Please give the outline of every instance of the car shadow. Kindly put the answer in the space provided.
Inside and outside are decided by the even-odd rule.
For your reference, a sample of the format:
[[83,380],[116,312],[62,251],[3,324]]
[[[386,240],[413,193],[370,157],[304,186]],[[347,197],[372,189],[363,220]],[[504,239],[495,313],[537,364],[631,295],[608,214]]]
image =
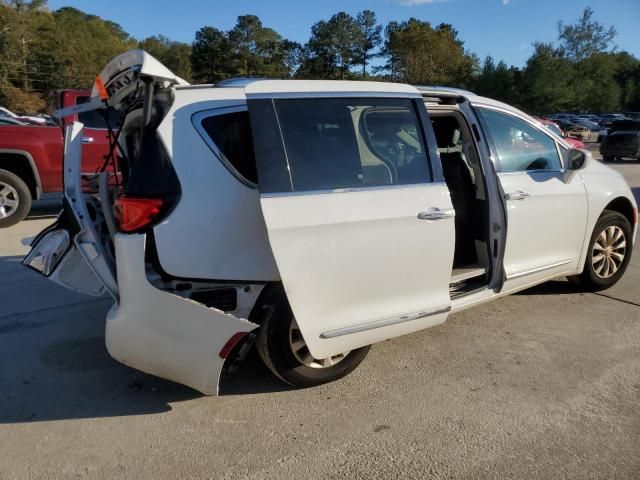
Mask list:
[[[175,403],[196,399],[204,396],[191,388],[155,377],[126,366],[111,358],[106,349],[104,335],[105,318],[113,300],[107,297],[97,298],[72,294],[65,296],[67,290],[50,282],[34,272],[17,267],[22,256],[0,257],[0,275],[9,274],[20,284],[9,289],[0,285],[0,305],[9,304],[17,289],[39,296],[0,313],[0,424],[87,418],[156,414],[170,411]],[[288,386],[273,377],[252,349],[236,373],[221,379],[220,395],[249,395],[290,390]]]
[[581,287],[565,279],[558,279],[556,280],[551,280],[538,285],[516,293],[516,295],[560,295],[583,294],[586,292]]

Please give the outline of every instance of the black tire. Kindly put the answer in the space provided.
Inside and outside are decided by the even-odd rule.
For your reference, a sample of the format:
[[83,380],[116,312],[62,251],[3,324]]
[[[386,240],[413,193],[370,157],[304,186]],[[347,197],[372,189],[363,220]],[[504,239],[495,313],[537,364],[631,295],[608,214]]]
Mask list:
[[283,292],[278,292],[262,305],[258,320],[260,324],[256,345],[258,353],[263,362],[276,377],[289,384],[298,387],[312,387],[337,380],[351,373],[363,360],[369,351],[370,346],[366,346],[350,352],[334,365],[320,368],[314,368],[301,363],[294,354],[289,337],[291,324],[296,321]]
[[[18,176],[6,170],[0,170],[0,228],[10,227],[18,223],[24,219],[30,211],[32,200],[31,194],[29,189],[25,182]],[[13,207],[9,206],[8,201],[12,203],[17,202],[17,206]]]
[[[589,291],[597,291],[606,289],[617,283],[623,275],[629,263],[632,253],[632,230],[629,220],[623,215],[614,211],[605,210],[595,225],[589,244],[589,248],[585,262],[584,270],[582,274],[575,278],[581,287]],[[616,227],[620,229],[624,235],[625,248],[624,251],[624,257],[617,269],[611,276],[604,278],[597,272],[593,261],[596,250],[596,242],[602,233],[610,227]],[[615,245],[620,245],[619,240]],[[621,250],[617,250],[619,254]]]
[[605,155],[601,158],[603,158],[603,162],[607,163],[616,161],[614,156],[606,155]]

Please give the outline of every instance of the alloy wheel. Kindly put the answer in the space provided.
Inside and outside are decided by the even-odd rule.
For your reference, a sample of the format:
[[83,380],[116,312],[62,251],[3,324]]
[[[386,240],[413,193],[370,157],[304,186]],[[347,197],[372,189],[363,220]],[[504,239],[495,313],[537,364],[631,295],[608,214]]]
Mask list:
[[592,248],[592,267],[595,273],[599,278],[606,279],[611,277],[616,274],[622,265],[626,255],[627,250],[626,237],[624,232],[618,225],[610,225],[603,230],[598,236],[595,241]]
[[19,196],[15,188],[8,184],[0,181],[0,219],[8,218],[10,216],[16,211],[20,203]]
[[346,352],[323,359],[317,359],[312,356],[302,335],[299,327],[294,317],[291,322],[289,334],[289,340],[292,353],[298,362],[305,366],[313,368],[326,368],[331,367],[342,361],[351,352]]

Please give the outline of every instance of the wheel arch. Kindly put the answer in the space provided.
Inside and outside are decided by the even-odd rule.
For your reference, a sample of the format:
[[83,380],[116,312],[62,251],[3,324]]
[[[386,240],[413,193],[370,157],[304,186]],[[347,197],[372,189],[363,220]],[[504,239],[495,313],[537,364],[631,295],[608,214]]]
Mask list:
[[0,169],[8,171],[20,177],[28,186],[33,200],[38,200],[42,192],[42,185],[34,159],[28,152],[20,150],[10,149],[0,149]]
[[637,211],[631,201],[627,198],[623,196],[619,196],[607,204],[604,210],[614,211],[619,213],[626,217],[630,224],[633,229],[637,220]]
[[261,315],[261,311],[264,306],[275,303],[286,301],[286,295],[282,281],[271,281],[266,284],[260,293],[251,310],[248,320],[253,323],[260,325]]

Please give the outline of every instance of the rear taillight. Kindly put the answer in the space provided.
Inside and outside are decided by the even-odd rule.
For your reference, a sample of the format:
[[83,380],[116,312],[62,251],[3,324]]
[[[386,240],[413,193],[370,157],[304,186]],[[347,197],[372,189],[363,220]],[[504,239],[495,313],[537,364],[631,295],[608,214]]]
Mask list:
[[163,200],[155,198],[140,198],[121,196],[116,199],[114,206],[114,214],[118,228],[123,232],[134,232],[150,226],[159,213],[163,204]]

